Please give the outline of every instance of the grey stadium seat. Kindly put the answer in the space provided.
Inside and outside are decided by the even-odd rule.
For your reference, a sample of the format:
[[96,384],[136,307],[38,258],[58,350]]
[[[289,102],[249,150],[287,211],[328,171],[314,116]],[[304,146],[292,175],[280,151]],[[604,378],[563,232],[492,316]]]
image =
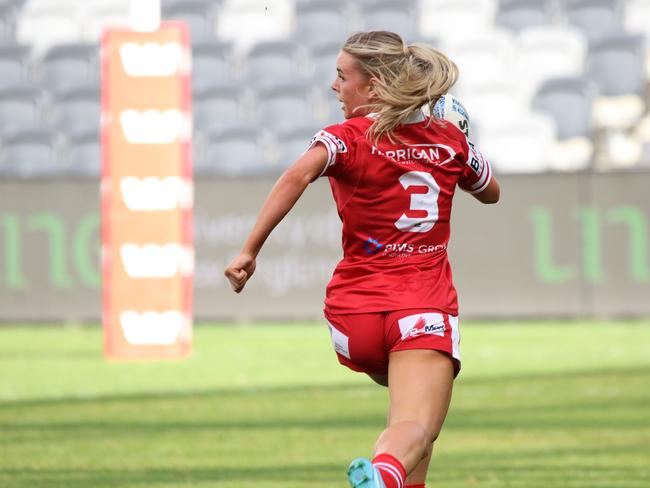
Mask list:
[[316,0],[302,5],[297,5],[296,10],[294,35],[296,40],[301,43],[310,47],[314,47],[333,42],[337,42],[342,43],[349,33],[348,22],[349,18],[348,11],[348,5],[342,0]]
[[533,101],[534,108],[551,116],[556,122],[558,130],[558,138],[561,140],[573,137],[582,136],[590,137],[592,130],[592,105],[597,92],[594,83],[584,78],[571,77],[569,78],[556,78],[545,81],[540,87]]
[[257,128],[244,126],[245,127],[231,127],[208,135],[202,157],[194,163],[195,174],[208,174],[226,176],[252,176],[268,174],[271,169],[263,145],[263,135]]
[[312,68],[312,82],[320,87],[324,87],[333,82],[336,76],[336,61],[341,45],[341,41],[335,41],[315,47],[311,51],[310,61]]
[[410,1],[395,2],[391,0],[377,0],[373,2],[366,2],[363,6],[361,14],[364,25],[364,30],[389,30],[397,33],[407,40],[410,40],[413,33],[417,32],[417,5],[415,1],[409,0]]
[[0,89],[7,87],[20,85],[28,81],[28,77],[29,47],[25,45],[11,44],[0,44],[0,73],[3,73],[0,77]]
[[615,0],[572,0],[566,4],[566,12],[569,23],[579,28],[585,33],[590,44],[609,36],[622,33],[622,23]]
[[4,134],[27,128],[43,125],[42,108],[42,92],[34,87],[22,86],[6,87],[0,91],[0,134]]
[[100,89],[96,86],[86,86],[76,87],[61,94],[55,99],[52,115],[51,123],[54,128],[67,134],[73,136],[80,133],[86,133],[88,130],[99,131],[101,111]]
[[271,41],[258,43],[250,49],[245,61],[245,81],[256,87],[268,86],[289,81],[296,81],[305,79],[305,51],[296,43],[288,41]]
[[41,61],[37,66],[37,77],[42,86],[48,91],[59,92],[71,86],[93,83],[99,85],[99,46],[95,44],[74,43],[53,46],[46,52]]
[[645,86],[644,59],[644,44],[642,36],[632,36],[623,34],[602,39],[591,46],[587,58],[587,74],[597,83],[601,95],[614,96],[629,94],[643,95]]
[[547,1],[533,0],[511,0],[501,4],[497,12],[495,22],[497,26],[503,27],[512,31],[517,32],[523,29],[544,25],[550,25],[552,21],[552,11]]
[[208,87],[197,91],[193,94],[193,107],[194,127],[201,132],[205,132],[234,125],[243,125],[254,122],[253,114],[246,104],[246,89],[240,84],[231,84]]
[[323,128],[317,125],[309,126],[297,127],[291,130],[280,132],[277,136],[278,143],[280,147],[280,156],[277,162],[274,166],[277,170],[283,170],[291,164],[308,149],[311,140],[315,134]]
[[316,123],[313,97],[311,85],[304,83],[289,83],[260,90],[257,95],[259,115],[262,126],[272,131],[283,131]]
[[215,27],[216,22],[214,6],[214,2],[202,0],[185,0],[163,4],[162,15],[165,20],[179,20],[185,22],[188,26],[190,33],[190,39],[192,44],[197,43],[215,41],[216,37]]
[[95,130],[87,130],[89,131],[76,133],[71,136],[68,141],[68,146],[64,156],[65,164],[65,173],[71,175],[98,178],[101,173],[101,145],[99,131]]
[[231,82],[236,79],[233,64],[232,47],[230,43],[216,42],[209,42],[197,43],[192,46],[192,87],[197,90],[207,87]]
[[2,161],[1,167],[4,174],[23,178],[50,176],[58,175],[62,173],[63,168],[57,154],[52,133],[42,129],[27,129],[29,130],[18,131],[4,138]]

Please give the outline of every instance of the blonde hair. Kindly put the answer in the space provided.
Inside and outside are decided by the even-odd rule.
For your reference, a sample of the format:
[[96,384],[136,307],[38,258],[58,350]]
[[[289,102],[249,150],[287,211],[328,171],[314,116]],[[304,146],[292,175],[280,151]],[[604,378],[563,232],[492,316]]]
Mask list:
[[341,49],[356,58],[360,70],[373,80],[372,90],[374,95],[373,101],[364,107],[378,115],[368,132],[369,139],[376,142],[384,135],[394,142],[393,132],[397,126],[405,122],[412,113],[425,105],[429,107],[429,113],[433,114],[433,107],[438,99],[452,87],[458,78],[458,68],[446,55],[423,43],[406,44],[398,34],[386,31],[370,31],[352,34],[345,42]]

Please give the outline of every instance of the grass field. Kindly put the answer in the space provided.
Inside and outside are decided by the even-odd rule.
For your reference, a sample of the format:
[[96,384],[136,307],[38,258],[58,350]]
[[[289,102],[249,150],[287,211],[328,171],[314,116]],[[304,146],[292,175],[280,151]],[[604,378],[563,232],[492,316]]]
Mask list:
[[[351,458],[368,453],[385,420],[386,393],[363,377],[336,365],[326,329],[307,324],[288,326],[269,324],[263,326],[195,327],[194,355],[187,361],[159,363],[107,363],[101,358],[102,338],[99,328],[41,327],[0,327],[0,488],[172,488],[196,487],[241,488],[345,487],[344,471]],[[650,488],[650,322],[616,322],[555,324],[537,322],[524,324],[471,323],[463,325],[463,371],[457,382],[451,411],[436,449],[427,487],[526,488]]]

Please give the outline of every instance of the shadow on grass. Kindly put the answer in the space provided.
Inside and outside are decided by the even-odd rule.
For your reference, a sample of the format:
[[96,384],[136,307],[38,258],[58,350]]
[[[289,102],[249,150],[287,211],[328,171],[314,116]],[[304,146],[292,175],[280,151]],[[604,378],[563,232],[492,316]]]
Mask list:
[[0,470],[0,480],[11,483],[3,486],[12,487],[41,486],[75,488],[114,488],[122,486],[149,486],[153,484],[167,484],[171,486],[178,486],[184,483],[197,483],[208,482],[213,486],[219,486],[219,482],[238,482],[238,486],[254,486],[260,482],[277,481],[278,485],[289,477],[291,482],[305,482],[305,487],[309,481],[318,480],[325,482],[340,480],[342,485],[344,478],[345,467],[337,464],[316,464],[260,466],[251,461],[251,466],[246,468],[216,467],[193,468],[183,469],[153,467],[139,470],[129,469],[36,469],[31,471],[19,470]]
[[[384,390],[368,380],[368,384],[326,384],[322,385],[304,384],[291,385],[230,388],[221,388],[205,390],[175,391],[165,391],[145,393],[131,393],[82,397],[68,396],[69,397],[20,400],[7,400],[0,402],[0,409],[7,408],[74,404],[95,403],[128,402],[133,401],[142,402],[202,397],[202,399],[244,396],[255,396],[271,394],[286,394],[335,391],[374,392]],[[460,387],[467,388],[477,385],[488,386],[510,385],[519,383],[528,384],[545,381],[557,381],[561,383],[575,381],[587,381],[591,379],[602,381],[608,376],[615,376],[623,374],[628,378],[650,376],[650,366],[646,367],[635,367],[581,371],[557,372],[538,374],[507,375],[495,377],[473,377],[465,379],[461,377],[457,382]]]

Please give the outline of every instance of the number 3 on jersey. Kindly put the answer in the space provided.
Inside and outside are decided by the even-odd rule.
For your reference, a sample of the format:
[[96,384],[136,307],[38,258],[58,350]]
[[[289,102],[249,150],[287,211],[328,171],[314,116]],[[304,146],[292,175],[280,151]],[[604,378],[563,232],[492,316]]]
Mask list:
[[413,171],[404,174],[398,179],[405,190],[412,186],[423,186],[427,187],[427,193],[422,193],[412,194],[411,197],[409,210],[416,211],[426,211],[426,217],[408,217],[405,213],[395,222],[395,226],[401,231],[406,232],[428,232],[433,228],[439,216],[438,201],[438,197],[440,193],[440,187],[430,173],[418,171]]

